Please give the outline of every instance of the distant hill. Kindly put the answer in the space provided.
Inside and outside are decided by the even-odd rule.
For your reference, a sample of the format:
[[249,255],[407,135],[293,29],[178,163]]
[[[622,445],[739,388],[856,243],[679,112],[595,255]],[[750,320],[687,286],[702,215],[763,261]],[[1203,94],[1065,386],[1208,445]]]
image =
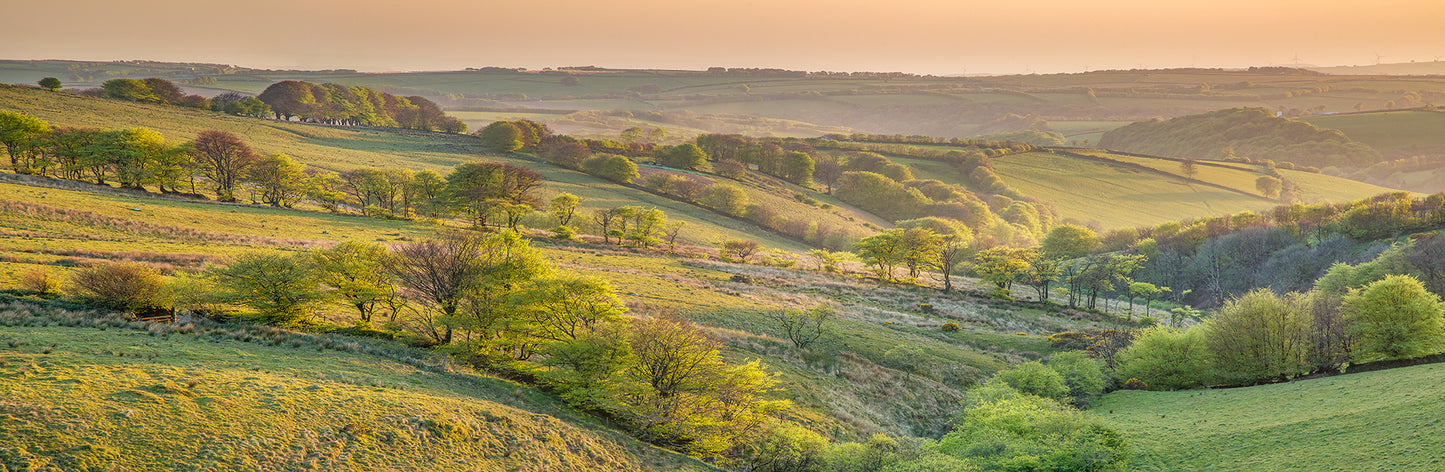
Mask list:
[[1310,70],[1333,75],[1387,75],[1391,76],[1406,75],[1445,75],[1445,62],[1437,59],[1429,62],[1390,63],[1369,65],[1333,66],[1308,66],[1303,68]]
[[1309,123],[1278,117],[1261,107],[1223,110],[1160,121],[1140,122],[1106,132],[1098,143],[1100,147],[1169,157],[1220,160],[1225,160],[1236,156],[1256,160],[1269,160],[1313,167],[1365,167],[1380,161],[1380,153],[1366,145],[1351,139],[1342,132],[1321,129]]

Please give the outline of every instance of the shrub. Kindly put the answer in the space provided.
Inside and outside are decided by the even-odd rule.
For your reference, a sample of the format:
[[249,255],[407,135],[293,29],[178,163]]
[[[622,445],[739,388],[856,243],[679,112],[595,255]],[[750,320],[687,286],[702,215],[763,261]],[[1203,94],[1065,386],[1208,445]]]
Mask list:
[[1440,298],[1426,290],[1419,280],[1407,275],[1393,275],[1372,283],[1344,298],[1342,307],[1349,332],[1354,341],[1352,356],[1358,361],[1416,357],[1439,352],[1445,344],[1445,328],[1442,324]]
[[164,285],[160,276],[154,269],[137,263],[114,263],[83,268],[72,275],[71,282],[74,287],[73,292],[88,298],[97,304],[111,309],[135,312],[158,307],[163,304],[161,293]]
[[946,322],[941,326],[941,330],[948,332],[953,332],[960,331],[960,327],[957,323],[951,322]]
[[311,307],[322,300],[324,295],[319,288],[315,271],[299,257],[267,253],[254,252],[240,255],[231,265],[212,269],[209,274],[221,290],[220,300],[249,306],[273,323],[284,324],[303,323],[309,321]]
[[1037,361],[1033,361],[1016,366],[1012,369],[1001,371],[995,376],[994,380],[1003,382],[1022,393],[1057,400],[1064,398],[1070,391],[1063,377],[1059,373]]
[[956,420],[957,428],[933,444],[938,452],[973,463],[983,470],[1078,471],[1123,470],[1129,463],[1129,451],[1122,436],[1107,426],[1057,401],[1019,392],[1005,385],[990,381],[984,385],[969,391],[963,408]]
[[1070,395],[1074,400],[1076,406],[1086,406],[1096,397],[1103,393],[1107,379],[1099,362],[1089,357],[1085,353],[1078,351],[1069,351],[1053,355],[1048,361],[1047,365],[1062,377]]
[[19,285],[21,289],[43,295],[59,293],[60,282],[54,278],[44,269],[37,268],[29,271],[22,275],[19,281]]
[[[1117,365],[1114,376],[1118,379],[1129,379],[1122,382],[1126,388],[1152,388],[1158,390],[1167,390],[1195,388],[1207,385],[1212,382],[1211,355],[1204,341],[1202,325],[1197,325],[1186,332],[1167,327],[1155,327],[1142,331],[1132,345],[1116,356]],[[1130,381],[1141,382],[1141,378],[1143,383],[1133,387],[1129,386]]]
[[1312,325],[1307,298],[1299,294],[1277,295],[1268,289],[1257,289],[1225,304],[1216,315],[1205,322],[1205,341],[1214,357],[1218,372],[1226,382],[1245,382],[1296,375],[1308,370],[1307,358]]

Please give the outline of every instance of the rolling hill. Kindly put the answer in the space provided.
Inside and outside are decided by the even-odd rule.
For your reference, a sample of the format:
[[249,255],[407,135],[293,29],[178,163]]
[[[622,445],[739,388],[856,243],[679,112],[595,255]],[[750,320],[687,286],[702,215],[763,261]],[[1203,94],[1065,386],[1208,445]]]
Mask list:
[[[235,132],[261,154],[286,153],[306,165],[326,170],[339,171],[368,166],[436,171],[444,175],[456,164],[477,159],[512,163],[540,171],[548,183],[539,194],[544,200],[566,191],[582,198],[581,214],[618,205],[637,205],[662,209],[674,220],[687,221],[680,238],[701,245],[710,246],[727,239],[755,239],[770,247],[799,251],[807,245],[763,230],[754,224],[630,186],[623,186],[573,170],[557,167],[523,154],[496,155],[483,152],[480,140],[473,136],[421,132],[384,128],[351,128],[238,117],[186,108],[101,99],[15,87],[0,87],[0,108],[31,114],[54,125],[108,128],[143,127],[156,130],[173,142],[193,139],[201,130],[216,129]],[[864,222],[887,223],[823,195],[770,178],[760,177],[744,187],[753,201],[769,203],[782,214],[807,217],[860,235],[874,232]],[[830,202],[834,207],[828,211],[818,210],[794,199],[799,192]],[[546,227],[545,220],[535,224]]]
[[492,471],[601,470],[716,470],[698,461],[647,445],[565,407],[536,390],[493,378],[448,371],[425,352],[344,338],[296,334],[263,328],[207,324],[148,325],[11,304],[0,310],[0,428],[0,468],[37,471],[188,470],[201,463],[209,470],[483,470]]
[[1135,448],[1134,471],[1191,470],[1301,470],[1324,471],[1383,470],[1440,470],[1439,438],[1433,432],[1445,419],[1445,389],[1438,380],[1445,372],[1445,365],[1434,364],[1243,388],[1165,392],[1121,391],[1106,395],[1090,410],[1121,430]]

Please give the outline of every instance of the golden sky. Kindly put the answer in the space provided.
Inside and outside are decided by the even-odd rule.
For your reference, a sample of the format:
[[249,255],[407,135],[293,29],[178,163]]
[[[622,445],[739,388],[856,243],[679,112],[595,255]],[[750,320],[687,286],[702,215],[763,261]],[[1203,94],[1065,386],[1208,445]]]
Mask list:
[[1059,72],[1134,67],[1231,67],[1290,64],[1343,65],[1400,62],[1437,60],[1445,56],[1445,0],[1097,0],[1001,0],[993,1],[899,0],[252,0],[224,2],[205,0],[85,0],[56,2],[8,0],[0,11],[0,59],[140,59],[223,63],[262,68],[347,68],[371,71],[441,70],[488,66],[531,67],[586,65],[625,68],[777,67],[797,70],[900,71],[930,74]]

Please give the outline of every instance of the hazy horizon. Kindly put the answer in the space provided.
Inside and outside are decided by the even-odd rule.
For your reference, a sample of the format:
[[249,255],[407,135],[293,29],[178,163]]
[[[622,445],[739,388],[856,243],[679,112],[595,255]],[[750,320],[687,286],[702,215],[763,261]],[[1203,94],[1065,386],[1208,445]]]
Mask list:
[[1042,0],[971,5],[943,0],[873,2],[861,0],[695,1],[636,0],[614,5],[566,0],[491,5],[433,0],[409,1],[404,9],[384,0],[259,0],[242,7],[170,0],[142,0],[125,4],[87,0],[61,4],[19,3],[5,7],[9,14],[0,19],[0,59],[139,60],[218,63],[269,69],[352,69],[377,72],[460,69],[491,66],[532,68],[572,66],[697,70],[715,66],[803,70],[903,72],[933,75],[1051,73],[1109,69],[1197,67],[1219,68],[1303,64],[1326,66],[1438,61],[1445,53],[1445,30],[1436,26],[1445,16],[1445,1],[1403,0],[1382,8],[1359,2],[1287,0],[1264,1],[1218,0],[1208,3],[1111,0],[1088,3]]

